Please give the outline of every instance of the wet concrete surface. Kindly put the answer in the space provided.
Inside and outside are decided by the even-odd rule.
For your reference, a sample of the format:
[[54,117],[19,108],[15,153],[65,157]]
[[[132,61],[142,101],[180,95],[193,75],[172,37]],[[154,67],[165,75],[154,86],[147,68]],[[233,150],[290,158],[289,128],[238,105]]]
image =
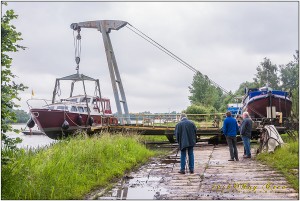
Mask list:
[[[298,199],[299,195],[294,189],[292,189],[285,179],[282,174],[260,163],[253,159],[245,159],[242,157],[243,153],[243,145],[239,143],[238,148],[240,161],[228,161],[229,157],[229,151],[227,145],[221,145],[215,146],[202,143],[198,143],[194,149],[195,163],[195,173],[191,174],[187,171],[185,175],[178,173],[180,166],[180,154],[174,149],[173,153],[161,159],[154,159],[150,162],[137,170],[123,177],[112,189],[99,191],[88,198],[101,200],[112,199],[156,199],[160,200],[165,199],[169,200],[176,199],[174,200],[215,199]],[[255,157],[254,148],[251,155]]]

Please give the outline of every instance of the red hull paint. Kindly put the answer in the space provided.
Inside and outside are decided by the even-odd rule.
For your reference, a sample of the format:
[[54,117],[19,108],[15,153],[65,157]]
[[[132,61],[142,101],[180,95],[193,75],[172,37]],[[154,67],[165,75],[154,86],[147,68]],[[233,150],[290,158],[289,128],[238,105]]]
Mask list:
[[292,103],[290,100],[286,99],[286,100],[282,98],[273,96],[271,98],[271,102],[269,96],[249,102],[246,106],[246,110],[250,115],[251,117],[256,118],[260,118],[267,117],[267,110],[266,108],[270,106],[270,102],[272,103],[271,105],[276,107],[276,112],[282,112],[283,117],[288,117],[291,115],[291,111]]
[[[30,111],[32,115],[33,119],[40,129],[44,131],[48,137],[55,139],[60,138],[65,135],[72,133],[79,129],[87,129],[91,127],[86,123],[88,120],[88,114],[82,114],[76,113],[66,112],[59,110],[37,109],[31,109]],[[118,124],[117,118],[113,117],[106,117],[99,115],[92,115],[94,122],[93,126],[102,125],[106,125],[109,123],[114,125]],[[61,127],[65,120],[69,123],[69,129],[63,130]],[[82,118],[82,126],[80,123],[79,116],[83,117]]]

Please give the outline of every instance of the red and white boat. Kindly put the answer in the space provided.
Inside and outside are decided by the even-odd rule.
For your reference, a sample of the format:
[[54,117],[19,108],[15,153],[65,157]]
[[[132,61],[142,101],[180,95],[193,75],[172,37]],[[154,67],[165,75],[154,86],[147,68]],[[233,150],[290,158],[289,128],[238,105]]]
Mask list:
[[[43,99],[29,99],[27,103],[30,109],[31,117],[27,124],[28,127],[33,127],[35,123],[47,136],[53,139],[59,139],[80,130],[90,131],[91,127],[98,127],[118,124],[118,119],[112,115],[110,100],[106,98],[102,98],[100,90],[99,80],[80,74],[75,74],[65,77],[56,79],[56,82],[51,103]],[[55,100],[60,84],[60,80],[70,80],[72,81],[70,97],[65,99]],[[86,95],[85,88],[85,81],[95,81],[98,95],[92,96]],[[82,81],[85,95],[79,95],[73,96],[74,83],[78,81]],[[33,107],[32,103],[37,101],[43,101],[43,105],[40,107]]]

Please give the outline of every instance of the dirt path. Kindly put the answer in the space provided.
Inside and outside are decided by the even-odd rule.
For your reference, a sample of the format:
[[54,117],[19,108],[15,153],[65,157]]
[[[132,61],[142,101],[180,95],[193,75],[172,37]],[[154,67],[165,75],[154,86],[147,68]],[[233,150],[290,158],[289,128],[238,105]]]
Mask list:
[[195,156],[195,174],[188,173],[184,175],[177,173],[179,169],[179,160],[180,152],[176,157],[176,152],[162,160],[155,160],[148,164],[142,167],[137,171],[125,176],[111,191],[104,193],[99,193],[89,198],[98,199],[174,199],[178,200],[183,199],[298,199],[298,193],[290,187],[283,176],[279,173],[266,166],[259,163],[253,159],[242,159],[243,147],[240,143],[238,146],[240,161],[228,161],[229,157],[228,147],[224,145],[220,145],[216,147],[207,145],[197,145],[194,152]]

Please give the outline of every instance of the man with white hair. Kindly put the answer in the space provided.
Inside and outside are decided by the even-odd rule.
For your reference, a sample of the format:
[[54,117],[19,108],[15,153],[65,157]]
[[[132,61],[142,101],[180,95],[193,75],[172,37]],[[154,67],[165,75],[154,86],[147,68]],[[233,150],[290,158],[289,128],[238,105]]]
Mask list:
[[252,128],[252,121],[250,117],[248,112],[244,112],[243,115],[243,120],[240,126],[240,132],[243,142],[246,153],[243,157],[246,158],[251,158],[251,152],[250,143]]
[[181,121],[177,124],[175,130],[175,134],[177,141],[179,145],[179,149],[181,150],[181,155],[180,159],[181,163],[180,171],[177,173],[184,174],[185,174],[186,152],[188,151],[189,163],[189,169],[191,174],[195,173],[194,172],[194,158],[193,147],[195,146],[196,142],[196,135],[197,129],[195,125],[192,121],[188,120],[186,114],[182,113],[180,117]]

